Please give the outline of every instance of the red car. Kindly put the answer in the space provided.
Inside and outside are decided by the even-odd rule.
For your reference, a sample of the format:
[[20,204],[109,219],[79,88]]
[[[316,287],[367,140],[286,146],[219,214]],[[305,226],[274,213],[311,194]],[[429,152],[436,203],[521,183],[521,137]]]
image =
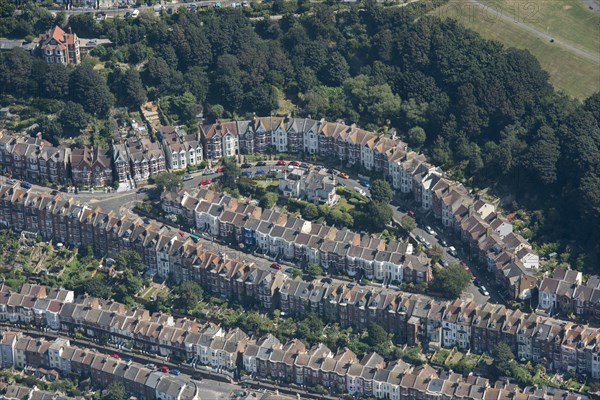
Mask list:
[[271,264],[271,268],[279,270],[283,269],[282,268],[282,266],[276,262],[274,262]]
[[168,367],[163,365],[163,367],[162,365],[159,369],[160,372],[167,373],[169,372],[169,368]]
[[120,356],[116,353],[115,353],[110,356],[117,359],[120,359]]
[[216,173],[222,173],[223,168],[221,167],[219,167],[216,169]]
[[300,166],[300,162],[296,161],[293,161],[289,163],[291,164],[289,165],[294,166]]
[[280,161],[279,159],[276,163],[276,165],[281,166],[285,166],[286,164],[286,162],[280,159]]
[[202,186],[211,184],[211,180],[209,179],[203,179],[202,181],[201,179],[200,185],[202,185]]

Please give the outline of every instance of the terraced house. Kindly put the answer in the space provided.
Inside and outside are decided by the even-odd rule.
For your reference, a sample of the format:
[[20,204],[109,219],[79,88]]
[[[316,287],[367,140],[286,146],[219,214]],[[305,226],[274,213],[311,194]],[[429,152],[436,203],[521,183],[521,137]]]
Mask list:
[[440,168],[430,164],[423,155],[410,150],[406,144],[396,139],[394,135],[366,131],[354,125],[307,118],[277,117],[255,117],[251,120],[223,122],[202,126],[201,133],[207,159],[216,161],[223,157],[241,154],[260,154],[268,151],[316,154],[329,159],[334,159],[345,165],[358,165],[384,179],[388,180],[394,189],[407,195],[411,194],[423,210],[430,210],[445,228],[458,234],[468,255],[495,273],[497,281],[504,286],[511,297],[522,300],[529,298],[538,286],[535,270],[539,267],[539,258],[524,238],[512,232],[512,224],[497,212],[493,205],[470,195],[463,185],[448,178]]
[[[284,213],[273,210],[265,210],[253,205],[239,202],[230,196],[218,194],[202,187],[195,193],[179,192],[178,200],[164,201],[162,206],[170,212],[183,215],[185,210],[194,214],[194,218],[189,218],[188,223],[200,230],[232,243],[242,244],[245,249],[256,250],[273,258],[289,260],[304,266],[310,263],[318,264],[332,273],[342,273],[352,276],[362,273],[369,279],[391,282],[407,281],[416,283],[429,282],[432,278],[430,259],[424,255],[414,256],[412,244],[406,242],[390,241],[389,243],[369,235],[363,235],[347,230],[318,224]],[[168,193],[164,196],[172,198],[174,194]],[[186,207],[192,204],[193,210]],[[190,202],[191,197],[197,201]]]
[[[163,314],[150,315],[144,310],[127,308],[120,304],[86,297],[62,304],[61,317],[63,330],[78,330],[90,337],[104,337],[114,343],[133,344],[150,352],[166,355],[176,352],[182,356],[227,371],[243,369],[250,373],[307,386],[322,385],[337,393],[371,396],[381,399],[428,399],[432,397],[476,399],[511,399],[515,397],[533,400],[542,397],[546,399],[584,400],[588,397],[550,388],[521,387],[506,381],[493,382],[470,374],[466,377],[455,373],[435,369],[428,365],[416,367],[399,360],[387,362],[375,352],[360,358],[346,348],[333,351],[322,343],[310,348],[297,339],[282,343],[271,335],[260,337],[249,337],[237,328],[227,332],[215,324],[201,324],[193,320],[179,319]],[[107,355],[73,346],[66,337],[50,340],[29,337],[21,332],[3,332],[0,343],[4,365],[21,369],[26,366],[47,374],[49,370],[54,370],[65,376],[73,373],[82,376],[90,376],[96,386],[105,387],[112,382],[121,382],[127,391],[141,399],[195,399],[200,394],[195,382],[184,375],[178,377],[151,370],[134,362],[113,358]],[[571,354],[569,344],[580,337],[583,330],[571,326],[565,335],[564,357],[578,356],[577,351]],[[29,286],[24,292],[44,288]]]
[[[348,286],[342,281],[322,282],[317,280],[307,283],[291,279],[279,271],[270,271],[208,251],[190,237],[169,229],[156,226],[87,207],[65,199],[59,194],[53,196],[10,186],[0,186],[0,223],[13,229],[35,231],[46,239],[76,245],[91,244],[98,255],[111,256],[123,249],[135,249],[141,253],[149,270],[172,274],[177,281],[193,280],[215,296],[238,302],[251,298],[264,310],[280,309],[288,315],[301,315],[308,307],[328,321],[360,330],[375,322],[399,338],[400,342],[411,344],[422,343],[425,349],[454,346],[476,352],[490,352],[499,341],[507,343],[518,358],[540,363],[550,370],[566,371],[573,369],[580,373],[586,373],[594,379],[600,379],[600,331],[589,326],[510,309],[504,306],[490,303],[483,305],[457,300],[453,302],[438,301],[427,296],[404,293],[395,289],[372,286]],[[78,304],[63,302],[57,315],[56,299],[41,295],[39,290],[26,289],[23,293],[12,293],[4,287],[0,289],[0,316],[1,320],[31,324],[60,324],[61,329],[83,329],[86,334],[96,335],[96,331],[116,338],[135,339],[137,334],[116,335],[111,321],[121,312],[130,313],[123,306],[113,302],[105,303],[97,299]],[[169,323],[168,317],[161,316],[156,325],[138,323],[152,339],[142,339],[149,350],[162,352],[186,351],[182,341],[190,327],[184,323],[184,330],[180,335],[170,329],[157,328]],[[223,198],[219,202],[233,207],[235,200]],[[220,350],[231,348],[220,340],[215,344]],[[235,333],[231,342],[242,342],[241,337]],[[83,310],[83,314],[68,310],[74,307]],[[273,213],[274,220],[284,217]]]

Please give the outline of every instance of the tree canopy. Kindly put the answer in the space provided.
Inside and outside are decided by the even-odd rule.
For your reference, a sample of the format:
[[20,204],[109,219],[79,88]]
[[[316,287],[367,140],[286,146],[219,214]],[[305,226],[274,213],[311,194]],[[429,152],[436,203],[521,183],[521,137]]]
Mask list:
[[154,179],[154,184],[155,182],[157,188],[162,191],[171,191],[177,189],[181,187],[183,183],[182,177],[181,176],[171,172],[163,172],[156,175]]
[[456,264],[452,264],[436,272],[432,285],[433,289],[439,292],[449,298],[454,299],[460,296],[463,291],[467,288],[471,281],[471,274],[460,265]]

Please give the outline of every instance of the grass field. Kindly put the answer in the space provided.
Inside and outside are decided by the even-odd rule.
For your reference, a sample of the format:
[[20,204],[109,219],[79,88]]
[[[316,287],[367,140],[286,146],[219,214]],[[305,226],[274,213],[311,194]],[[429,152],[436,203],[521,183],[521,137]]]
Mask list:
[[[582,100],[600,89],[600,64],[596,62],[540,37],[516,24],[501,18],[484,18],[480,9],[473,5],[469,14],[452,2],[431,13],[444,18],[455,18],[463,25],[480,33],[484,38],[496,40],[507,46],[529,50],[539,61],[541,65],[550,75],[550,81],[557,89]],[[535,0],[531,2],[508,0],[480,0],[481,4],[489,5],[511,17],[534,28],[596,56],[600,55],[600,13],[588,10],[581,0]],[[533,4],[533,11],[524,12],[524,4]]]

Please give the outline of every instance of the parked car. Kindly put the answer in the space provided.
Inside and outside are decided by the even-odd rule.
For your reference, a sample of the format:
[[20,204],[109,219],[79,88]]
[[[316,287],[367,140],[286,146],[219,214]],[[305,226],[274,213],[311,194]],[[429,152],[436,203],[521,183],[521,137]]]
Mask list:
[[281,270],[283,268],[279,263],[275,262],[273,262],[270,267],[274,269]]
[[350,177],[347,173],[343,172],[340,172],[339,175],[340,177],[345,179],[349,179]]
[[442,239],[440,239],[439,242],[440,245],[444,247],[448,247],[448,244],[446,240]]
[[361,185],[367,188],[370,188],[370,182],[368,180],[362,179],[361,178],[360,183]]
[[288,268],[287,268],[283,271],[287,273],[292,273],[294,269],[295,268],[290,267]]
[[300,167],[305,169],[309,169],[310,167],[310,165],[306,163],[304,163],[304,162],[300,164]]
[[260,161],[256,163],[256,166],[266,166],[267,164],[267,163],[263,161]]
[[330,283],[332,283],[332,279],[328,277],[324,277],[326,278],[322,278],[321,281],[321,282],[326,283],[332,284]]
[[431,235],[436,235],[436,233],[431,226],[430,227],[429,225],[425,227],[425,230]]
[[28,182],[24,181],[26,182],[22,182],[21,185],[23,188],[28,189],[32,188],[32,184]]
[[115,353],[114,353],[110,355],[112,356],[110,357],[112,357],[116,359],[120,359],[120,358],[119,354]]
[[363,196],[366,196],[366,193],[362,188],[358,187],[354,187],[355,191],[356,191]]
[[449,264],[447,260],[442,258],[440,261],[440,263],[443,267],[447,267]]
[[157,366],[155,364],[151,363],[147,364],[144,366],[149,369],[152,369],[153,370],[157,368]]
[[284,166],[288,164],[283,160],[282,161],[281,159],[277,161],[276,164],[278,166]]
[[485,296],[489,296],[490,295],[486,288],[484,287],[486,286],[481,286],[479,289],[481,293]]
[[252,176],[252,172],[250,171],[243,171],[241,174],[241,176],[245,177],[249,177]]
[[262,169],[260,169],[256,171],[257,176],[258,175],[262,175],[266,174],[266,171]]
[[241,165],[242,170],[243,169],[247,169],[252,167],[252,165],[248,163],[245,163]]
[[301,165],[300,162],[296,161],[293,161],[289,163],[289,165],[297,167]]
[[58,194],[59,192],[58,190],[54,190],[49,194],[53,195],[53,196]]
[[416,238],[416,240],[422,243],[426,240],[420,235],[417,235]]
[[12,185],[16,184],[17,182],[17,180],[15,179],[9,179],[7,182],[7,184]]
[[205,185],[210,185],[212,183],[210,179],[203,179],[202,181],[201,179],[200,185],[204,186]]
[[460,265],[464,267],[465,270],[469,271],[470,269],[466,262],[467,261],[461,260],[460,263]]
[[193,176],[189,175],[185,175],[183,178],[183,181],[188,181],[193,179]]
[[345,285],[349,288],[353,288],[356,284],[352,282],[348,283]]
[[479,287],[481,284],[481,282],[477,279],[476,279],[473,281],[474,285]]
[[177,369],[172,369],[170,372],[171,374],[176,375],[176,376],[181,374],[181,371]]
[[408,212],[409,213],[407,214],[413,218],[415,217],[415,214],[413,210],[409,210]]
[[448,253],[453,256],[456,257],[457,257],[457,251],[455,247],[454,246],[450,246],[448,249]]
[[215,174],[215,171],[211,169],[206,169],[203,171],[203,175],[210,175]]
[[163,367],[162,365],[159,369],[160,372],[167,373],[169,372],[169,368],[168,367],[163,365]]
[[424,245],[426,249],[431,249],[432,247],[431,243],[427,241],[424,241],[423,244]]
[[96,46],[98,44],[97,41],[98,40],[90,40],[85,44],[88,46]]
[[222,173],[223,169],[222,167],[219,167],[216,169],[216,173]]

